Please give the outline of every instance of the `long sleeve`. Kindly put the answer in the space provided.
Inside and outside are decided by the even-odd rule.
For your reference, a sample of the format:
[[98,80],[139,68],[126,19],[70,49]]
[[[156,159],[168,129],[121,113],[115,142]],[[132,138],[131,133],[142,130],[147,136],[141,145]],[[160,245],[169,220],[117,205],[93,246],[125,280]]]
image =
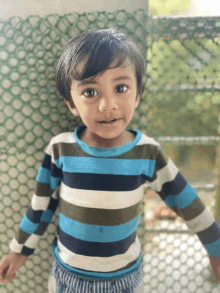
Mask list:
[[186,181],[170,158],[169,159],[160,147],[158,148],[158,152],[156,156],[155,163],[154,173],[149,183],[150,187],[157,192],[166,205],[185,220],[186,224],[190,230],[197,234],[197,235],[210,256],[215,257],[220,257],[220,229],[214,218],[205,206],[195,191],[187,181]]
[[32,199],[31,203],[21,221],[16,235],[13,239],[9,246],[12,252],[21,253],[25,255],[29,255],[33,254],[41,237],[44,233],[48,226],[57,208],[59,200],[59,185],[61,180],[62,174],[61,170],[57,167],[53,158],[53,146],[52,140],[46,150],[43,161],[38,172],[36,180],[36,185]]

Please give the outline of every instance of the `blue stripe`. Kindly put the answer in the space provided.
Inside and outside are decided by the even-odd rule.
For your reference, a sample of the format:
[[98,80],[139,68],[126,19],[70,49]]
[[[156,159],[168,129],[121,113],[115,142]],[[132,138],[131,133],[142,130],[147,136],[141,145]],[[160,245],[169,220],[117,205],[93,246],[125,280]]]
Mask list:
[[55,199],[51,197],[50,202],[48,208],[50,210],[54,213],[55,212],[57,208],[59,203],[59,199]]
[[[39,223],[41,222],[50,223],[51,220],[53,216],[54,212],[48,209],[42,213],[42,212],[43,211],[39,212],[34,211],[30,206],[28,209],[28,213],[25,214],[20,223],[19,228],[29,235],[33,234],[37,229],[39,227]],[[30,216],[35,222],[32,222],[28,217]],[[40,221],[36,222],[36,219],[40,220],[39,219],[39,217],[41,214]],[[30,211],[32,210],[33,212]]]
[[54,212],[48,209],[45,211],[44,211],[42,215],[40,220],[41,222],[50,223],[51,220],[53,216]]
[[129,176],[117,175],[95,174],[72,173],[63,172],[62,182],[67,186],[71,188],[91,190],[102,191],[120,191],[124,192],[129,191],[134,191],[138,188],[143,184],[144,184],[149,177],[143,175],[139,176]]
[[60,242],[68,249],[72,252],[82,255],[86,256],[95,257],[109,257],[114,256],[120,254],[124,254],[130,247],[135,241],[137,231],[136,231],[131,235],[125,239],[115,242],[104,243],[98,242],[90,242],[81,240],[67,234],[63,232],[59,226],[58,224],[57,231]]
[[85,126],[80,126],[76,128],[74,132],[74,137],[76,141],[77,144],[87,153],[93,156],[98,157],[114,157],[119,156],[129,151],[134,148],[141,139],[142,135],[140,131],[133,129],[125,129],[132,132],[136,135],[136,136],[134,140],[122,146],[115,147],[107,149],[95,147],[88,146],[88,145],[79,139],[78,138],[80,131],[81,131],[87,127]]
[[35,249],[31,249],[25,246],[23,246],[21,253],[24,255],[30,256],[29,255],[33,254]]
[[164,183],[160,192],[158,192],[158,193],[162,199],[163,200],[165,200],[167,196],[167,195],[171,194],[173,195],[177,195],[183,191],[187,184],[187,182],[180,172],[178,172],[174,180]]
[[57,167],[54,163],[51,162],[51,156],[46,153],[44,156],[43,162],[42,162],[41,166],[46,169],[51,170],[51,173],[53,177],[61,177],[62,175],[62,170],[58,168]]
[[174,195],[171,195],[167,196],[167,197],[164,201],[166,205],[170,208],[173,208],[171,207],[176,206],[175,198]]
[[30,205],[27,210],[26,215],[29,220],[34,223],[39,223],[40,221],[41,216],[43,212],[44,211],[39,210],[35,211]]
[[43,161],[41,165],[42,166],[45,168],[50,169],[51,169],[51,156],[49,154],[45,153]]
[[197,233],[196,233],[203,245],[213,243],[219,239],[220,239],[220,230],[218,225],[215,221],[211,226],[204,230]]
[[52,198],[50,199],[50,203],[46,211],[39,210],[35,210],[31,207],[33,206],[29,206],[27,210],[26,215],[29,220],[34,223],[39,223],[40,221],[44,222],[49,223],[52,218],[53,215],[58,205],[59,200],[56,200]]
[[57,177],[53,177],[51,174],[51,170],[45,168],[41,166],[40,167],[40,168],[37,175],[36,180],[41,183],[48,184],[52,190],[55,190],[57,187],[61,179],[62,178]]
[[213,243],[207,244],[204,245],[205,248],[208,252],[211,257],[220,257],[220,239],[217,240],[217,241]]
[[71,173],[72,172],[80,173],[101,174],[126,175],[140,175],[142,174],[146,176],[152,177],[154,172],[155,160],[147,159],[122,159],[104,158],[82,157],[60,156],[55,162],[59,169],[62,165],[62,171]]
[[25,217],[23,217],[19,226],[20,229],[26,233],[30,235],[34,233],[37,229],[39,227],[39,223],[34,223],[28,219],[26,215],[23,216]]
[[197,194],[190,184],[188,183],[182,192],[175,196],[171,194],[165,199],[165,202],[167,206],[171,208],[171,207],[176,206],[180,209],[183,209],[190,205],[195,199],[197,196]]
[[74,220],[68,218],[60,212],[59,217],[58,223],[63,232],[78,239],[90,242],[103,242],[101,243],[115,242],[119,241],[128,237],[137,229],[138,225],[139,215],[132,220],[124,224],[119,225],[115,226],[110,226],[92,225],[81,223]]

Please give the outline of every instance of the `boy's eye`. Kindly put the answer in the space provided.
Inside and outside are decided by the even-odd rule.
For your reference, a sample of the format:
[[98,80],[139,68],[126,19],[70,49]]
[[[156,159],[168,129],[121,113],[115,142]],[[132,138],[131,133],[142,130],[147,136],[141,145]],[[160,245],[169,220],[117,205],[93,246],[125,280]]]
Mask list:
[[[128,86],[124,85],[120,85],[115,88],[117,88],[122,87],[120,88],[125,87],[128,89]],[[121,91],[124,92],[126,91]]]
[[[83,94],[86,96],[91,96],[91,92],[97,92],[93,89],[86,89]],[[87,92],[89,92],[89,95],[84,94]],[[92,95],[93,97],[93,94]]]
[[[93,96],[91,97],[95,96],[94,93],[95,91],[97,94],[97,91],[93,89],[88,89],[90,88],[86,89],[83,93],[84,95],[88,97],[88,96],[90,97]],[[124,85],[120,85],[116,87],[116,89],[121,88],[127,88],[128,90],[128,86]],[[122,93],[126,91],[127,90],[122,90],[124,89],[118,91],[121,93]],[[89,95],[86,94],[87,92],[88,94]]]

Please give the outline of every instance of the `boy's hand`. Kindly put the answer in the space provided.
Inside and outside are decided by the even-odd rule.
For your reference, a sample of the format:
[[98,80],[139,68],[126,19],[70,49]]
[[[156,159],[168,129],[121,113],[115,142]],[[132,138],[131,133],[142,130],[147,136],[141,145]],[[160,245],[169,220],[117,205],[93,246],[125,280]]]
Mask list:
[[210,262],[215,275],[216,281],[216,282],[220,284],[220,257],[210,257],[209,255]]
[[15,272],[19,269],[28,258],[28,256],[26,256],[20,253],[10,253],[12,254],[5,255],[0,262],[0,282],[1,284],[5,284],[13,280],[16,276]]

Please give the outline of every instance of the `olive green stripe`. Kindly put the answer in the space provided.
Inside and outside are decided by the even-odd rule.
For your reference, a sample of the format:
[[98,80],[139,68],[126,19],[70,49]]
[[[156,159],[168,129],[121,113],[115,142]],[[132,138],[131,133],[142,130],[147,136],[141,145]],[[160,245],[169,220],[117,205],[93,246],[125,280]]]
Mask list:
[[[129,151],[121,155],[114,157],[110,157],[112,158],[125,159],[148,159],[155,160],[156,156],[158,152],[158,146],[156,145],[147,144],[145,145],[138,145]],[[53,150],[54,158],[55,160],[62,156],[85,157],[90,157],[92,156],[88,154],[79,147],[77,143],[67,143],[61,142],[53,145]]]
[[189,221],[192,220],[202,213],[205,209],[205,206],[199,197],[197,196],[193,202],[190,205],[183,209],[178,209],[178,207],[176,206],[174,206],[171,208],[178,216],[182,217],[185,221]]
[[141,213],[141,201],[134,205],[130,207],[122,209],[101,209],[84,207],[78,206],[71,204],[60,198],[59,205],[59,211],[65,216],[75,221],[86,224],[95,225],[114,226],[126,223],[132,220],[136,217]]
[[[16,237],[15,237],[19,244],[24,244],[31,235],[30,235],[19,228],[16,234]],[[36,235],[42,236],[47,228],[49,224],[50,223],[41,222],[39,225],[38,229],[33,233]]]
[[34,193],[38,196],[45,197],[51,197],[54,192],[55,191],[51,189],[48,184],[37,182],[36,186],[35,191]]

